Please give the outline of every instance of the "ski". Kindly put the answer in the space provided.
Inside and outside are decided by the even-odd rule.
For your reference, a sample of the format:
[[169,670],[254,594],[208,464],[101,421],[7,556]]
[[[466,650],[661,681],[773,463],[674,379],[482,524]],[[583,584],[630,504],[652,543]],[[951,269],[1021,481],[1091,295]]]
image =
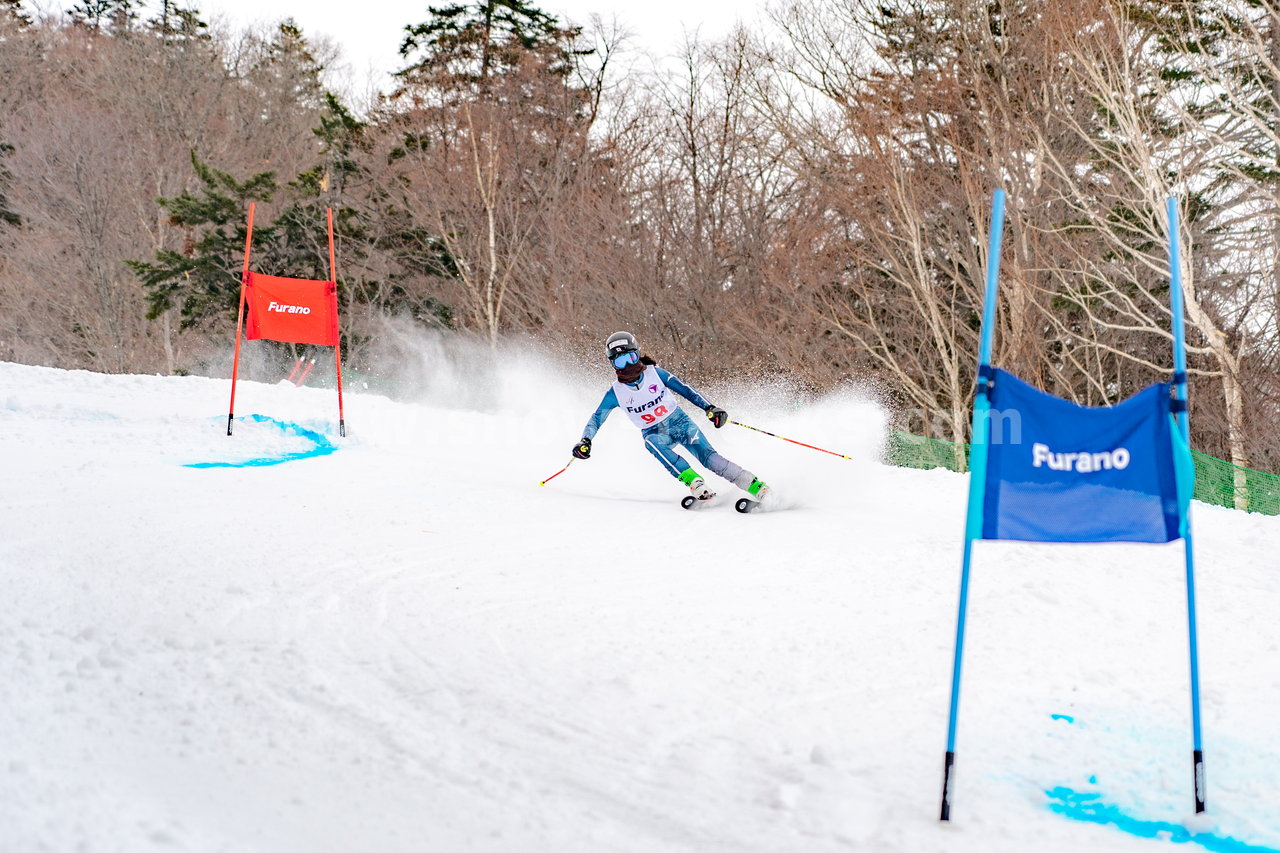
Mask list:
[[703,507],[713,502],[715,495],[711,494],[707,498],[699,500],[692,495],[688,495],[682,498],[680,503],[681,507],[687,510]]
[[737,500],[735,504],[735,509],[740,513],[750,513],[760,508],[761,504],[759,501],[744,497]]

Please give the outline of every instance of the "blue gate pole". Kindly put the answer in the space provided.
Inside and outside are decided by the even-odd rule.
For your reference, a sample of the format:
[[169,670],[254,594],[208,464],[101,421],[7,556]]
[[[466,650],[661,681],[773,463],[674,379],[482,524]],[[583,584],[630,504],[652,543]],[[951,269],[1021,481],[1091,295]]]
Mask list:
[[[1176,199],[1171,197],[1167,201],[1170,243],[1171,299],[1175,370],[1174,379],[1178,427],[1189,448],[1189,415],[1186,407],[1187,395],[1187,374],[1185,346],[1184,309],[1180,262],[1178,208]],[[1205,811],[1205,780],[1201,728],[1198,646],[1195,594],[1193,540],[1189,516],[1185,521],[1184,534],[1189,641],[1193,742],[1193,780],[1196,813]]]
[[997,297],[998,272],[1002,239],[1005,198],[1004,190],[997,189],[993,196],[987,263],[988,268],[984,301],[977,383],[973,414],[969,471],[970,475],[953,665],[940,820],[950,821],[950,813],[963,648],[973,541],[981,537],[983,500],[987,459],[987,435],[990,425],[989,372]]

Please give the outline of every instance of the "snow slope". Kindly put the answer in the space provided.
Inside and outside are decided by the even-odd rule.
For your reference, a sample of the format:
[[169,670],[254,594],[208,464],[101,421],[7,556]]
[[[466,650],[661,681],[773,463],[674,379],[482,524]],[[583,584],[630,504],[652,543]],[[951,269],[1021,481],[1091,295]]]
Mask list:
[[679,510],[680,489],[643,450],[632,427],[615,414],[595,442],[596,454],[541,489],[537,482],[563,465],[607,378],[526,354],[485,368],[479,358],[438,359],[416,403],[349,391],[346,439],[337,438],[333,391],[244,382],[238,396],[237,435],[225,437],[227,380],[104,375],[0,364],[0,585],[0,851],[1139,851],[1178,840],[1221,851],[1280,850],[1279,520],[1195,505],[1209,817],[1186,823],[1192,799],[1182,546],[976,546],[952,825],[937,822],[966,478],[949,473],[896,470],[875,463],[883,415],[854,395],[806,403],[782,389],[706,389],[737,419],[855,456],[853,463],[730,426],[711,435],[720,451],[771,481],[785,511],[741,517],[727,501],[695,513]]

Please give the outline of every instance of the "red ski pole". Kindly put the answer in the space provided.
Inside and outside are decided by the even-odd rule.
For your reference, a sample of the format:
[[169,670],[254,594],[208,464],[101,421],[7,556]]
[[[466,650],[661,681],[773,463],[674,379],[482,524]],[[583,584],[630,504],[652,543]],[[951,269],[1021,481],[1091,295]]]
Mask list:
[[571,458],[564,468],[549,476],[540,482],[540,486],[544,486],[551,480],[558,476],[566,470],[567,470],[574,460]]
[[777,438],[795,444],[811,449],[837,456],[846,459],[853,459],[849,456],[821,448],[778,435],[734,420],[729,420],[730,423]]
[[301,356],[297,360],[294,367],[288,376],[286,381],[293,382],[298,372],[301,368],[305,360],[305,356]]

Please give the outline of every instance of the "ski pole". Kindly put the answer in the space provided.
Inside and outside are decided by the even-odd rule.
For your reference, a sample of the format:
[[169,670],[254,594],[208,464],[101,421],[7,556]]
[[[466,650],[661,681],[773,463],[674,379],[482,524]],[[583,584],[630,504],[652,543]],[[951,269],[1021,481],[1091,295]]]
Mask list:
[[549,476],[540,482],[540,486],[544,486],[551,480],[558,476],[566,470],[567,470],[574,460],[571,458],[564,468]]
[[293,369],[288,376],[286,381],[293,382],[295,378],[305,361],[305,355],[298,358]]
[[730,423],[780,439],[788,442],[850,460],[853,458],[846,455],[838,453],[778,435],[771,432],[733,420],[729,420]]

